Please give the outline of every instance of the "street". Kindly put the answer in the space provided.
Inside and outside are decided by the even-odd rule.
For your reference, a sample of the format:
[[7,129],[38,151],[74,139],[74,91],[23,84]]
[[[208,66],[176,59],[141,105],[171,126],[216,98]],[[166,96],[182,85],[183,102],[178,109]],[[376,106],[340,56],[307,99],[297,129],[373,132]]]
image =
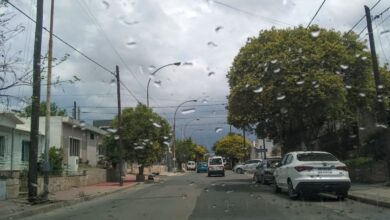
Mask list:
[[161,177],[161,183],[139,185],[120,193],[113,194],[97,199],[28,218],[29,219],[117,219],[160,219],[269,219],[287,219],[291,220],[298,219],[387,219],[390,214],[390,209],[373,206],[350,200],[341,201],[330,198],[317,197],[306,200],[302,199],[295,201],[290,200],[285,193],[279,194],[274,193],[272,187],[252,183],[250,176],[233,173],[229,170],[224,177],[209,177],[203,173],[190,172],[182,176],[168,177]]

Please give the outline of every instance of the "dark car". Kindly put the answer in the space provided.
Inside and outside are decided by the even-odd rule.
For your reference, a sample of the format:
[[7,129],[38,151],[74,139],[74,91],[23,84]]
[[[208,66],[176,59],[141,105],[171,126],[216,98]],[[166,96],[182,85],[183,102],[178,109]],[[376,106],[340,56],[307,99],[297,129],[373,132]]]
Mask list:
[[267,184],[272,183],[273,179],[273,173],[281,159],[279,158],[269,158],[271,159],[266,159],[261,162],[256,168],[255,172],[254,173],[253,180],[257,183]]
[[197,173],[206,172],[208,172],[208,166],[207,162],[199,162],[196,167],[196,169]]

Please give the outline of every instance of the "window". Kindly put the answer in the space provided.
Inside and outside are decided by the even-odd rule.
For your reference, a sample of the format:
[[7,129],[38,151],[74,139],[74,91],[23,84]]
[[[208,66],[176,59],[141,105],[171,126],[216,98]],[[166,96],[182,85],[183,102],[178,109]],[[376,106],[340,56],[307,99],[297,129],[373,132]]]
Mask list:
[[70,146],[69,150],[70,148],[69,155],[72,156],[80,156],[80,140],[78,139],[70,138]]
[[222,159],[218,158],[214,158],[212,159],[211,159],[209,163],[211,164],[209,165],[221,165],[222,163]]
[[5,136],[0,136],[0,157],[4,157],[5,153]]
[[285,155],[282,160],[281,164],[284,165],[286,164],[286,160],[289,155]]
[[22,142],[22,149],[21,160],[25,162],[27,162],[29,159],[29,155],[30,141],[24,140]]
[[293,155],[290,154],[290,156],[289,154],[286,160],[286,164],[290,164],[293,160]]
[[95,134],[94,133],[90,133],[90,139],[93,140],[95,139]]
[[302,153],[297,155],[297,159],[300,161],[337,161],[338,159],[334,156],[332,154],[326,153]]

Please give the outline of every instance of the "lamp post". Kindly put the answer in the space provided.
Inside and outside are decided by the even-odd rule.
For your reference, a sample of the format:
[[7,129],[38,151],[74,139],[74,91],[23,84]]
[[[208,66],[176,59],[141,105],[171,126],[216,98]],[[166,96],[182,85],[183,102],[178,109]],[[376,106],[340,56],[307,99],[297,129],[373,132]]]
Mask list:
[[201,119],[198,118],[194,118],[196,119],[193,119],[186,123],[183,127],[182,134],[184,140],[186,137],[186,129],[188,125],[194,121],[198,121]]
[[173,139],[173,158],[174,168],[176,168],[176,156],[175,152],[176,148],[176,136],[175,132],[176,132],[175,128],[176,124],[176,115],[179,108],[183,105],[190,102],[197,102],[197,100],[195,99],[193,100],[191,100],[185,101],[178,105],[175,111],[174,115],[173,130],[173,135],[172,133]]
[[[167,64],[158,68],[153,72],[149,75],[154,75],[160,70],[168,66],[174,65],[177,66],[181,65],[181,62],[177,62],[173,63]],[[149,78],[147,85],[147,107],[149,107],[149,87],[151,80],[151,78]]]

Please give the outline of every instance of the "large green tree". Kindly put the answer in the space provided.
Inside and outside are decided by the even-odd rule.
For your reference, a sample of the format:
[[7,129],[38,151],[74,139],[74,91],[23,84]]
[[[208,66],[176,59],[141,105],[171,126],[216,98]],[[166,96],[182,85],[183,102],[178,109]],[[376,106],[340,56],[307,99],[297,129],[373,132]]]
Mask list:
[[282,143],[284,152],[292,149],[313,148],[313,142],[323,130],[335,130],[338,126],[349,128],[356,125],[360,112],[372,112],[375,98],[375,93],[371,71],[370,55],[364,43],[359,41],[356,34],[352,33],[346,34],[313,26],[308,29],[302,27],[283,29],[274,29],[261,31],[258,36],[250,39],[235,58],[232,66],[227,76],[229,81],[230,91],[228,99],[228,121],[236,127],[256,130],[257,135],[261,137],[270,136]]
[[245,146],[244,144],[244,140],[243,136],[236,134],[231,133],[226,136],[218,140],[213,146],[213,151],[214,151],[216,155],[218,155],[229,158],[235,163],[243,160],[249,156],[249,151],[251,146],[249,141],[245,141]]
[[[151,165],[161,159],[166,149],[171,130],[168,122],[163,118],[149,108],[142,104],[138,104],[135,108],[127,108],[123,110],[121,116],[122,120],[121,133],[123,144],[123,149],[118,149],[117,133],[104,138],[104,144],[108,152],[109,158],[115,163],[117,163],[119,156],[128,161],[133,161],[139,163],[139,175],[143,177],[144,168]],[[119,124],[116,117],[113,122],[113,127],[117,128]]]

